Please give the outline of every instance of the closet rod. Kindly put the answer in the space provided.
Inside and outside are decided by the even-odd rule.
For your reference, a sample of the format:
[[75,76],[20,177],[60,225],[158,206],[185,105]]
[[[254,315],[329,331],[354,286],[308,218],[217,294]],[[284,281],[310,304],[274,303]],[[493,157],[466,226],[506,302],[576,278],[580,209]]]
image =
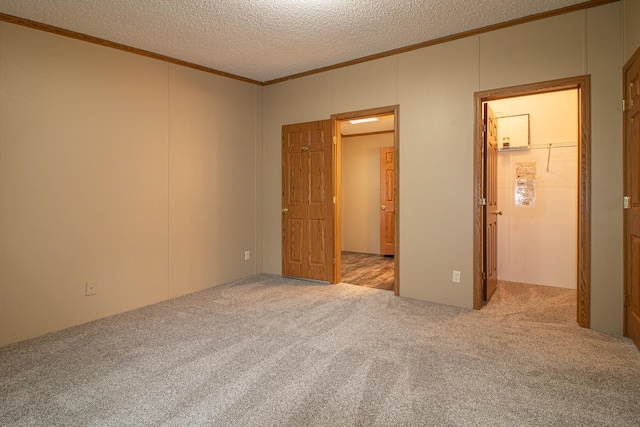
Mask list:
[[563,147],[577,147],[577,143],[572,143],[568,142],[566,143],[549,143],[546,148],[548,149],[547,167],[546,170],[549,171],[550,158],[551,150],[552,147],[560,148]]
[[537,149],[542,148],[546,149],[550,147],[551,145],[553,148],[570,147],[577,147],[577,142],[558,142],[554,143],[541,144],[531,145],[530,148],[533,149]]

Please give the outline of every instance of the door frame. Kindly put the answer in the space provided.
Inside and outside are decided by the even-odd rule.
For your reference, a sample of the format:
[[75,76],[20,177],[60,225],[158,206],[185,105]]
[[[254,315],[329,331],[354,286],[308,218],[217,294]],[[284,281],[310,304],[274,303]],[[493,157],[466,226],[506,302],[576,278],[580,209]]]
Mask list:
[[590,198],[591,180],[591,162],[590,75],[573,77],[476,92],[475,97],[474,155],[473,165],[474,187],[473,219],[473,309],[481,309],[483,301],[483,261],[482,257],[484,245],[482,216],[484,206],[480,203],[483,196],[482,178],[483,170],[482,105],[486,101],[572,89],[578,89],[578,177],[577,260],[577,322],[581,327],[590,328],[590,305],[591,235],[590,231],[591,219],[591,202]]
[[399,242],[400,238],[399,185],[399,105],[389,106],[343,113],[331,115],[334,148],[333,187],[335,199],[334,210],[334,255],[336,260],[335,264],[333,282],[338,284],[341,280],[341,251],[342,217],[341,213],[342,207],[342,190],[341,186],[342,178],[341,160],[342,156],[342,145],[341,136],[338,131],[338,122],[343,121],[379,115],[394,114],[394,156],[395,178],[394,186],[395,196],[394,209],[396,214],[394,220],[394,292],[397,297],[400,292],[400,259]]
[[[640,343],[631,322],[630,315],[634,301],[631,300],[632,296],[632,287],[629,262],[630,252],[629,238],[628,215],[630,215],[629,209],[623,209],[623,336],[631,338],[639,349]],[[629,132],[631,132],[627,112],[629,107],[625,105],[633,100],[627,97],[632,94],[627,92],[628,86],[630,82],[627,79],[627,73],[632,67],[636,61],[640,61],[640,48],[638,48],[627,61],[623,67],[622,72],[623,100],[625,104],[623,110],[623,196],[627,196],[632,197],[628,185],[630,180],[628,176],[631,173],[627,159],[629,159],[630,154]],[[631,200],[633,204],[633,197]]]

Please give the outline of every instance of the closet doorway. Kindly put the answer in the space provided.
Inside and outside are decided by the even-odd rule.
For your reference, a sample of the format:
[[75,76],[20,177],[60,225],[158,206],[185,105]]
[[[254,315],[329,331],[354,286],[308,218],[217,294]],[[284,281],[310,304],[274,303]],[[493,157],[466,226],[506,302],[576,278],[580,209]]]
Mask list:
[[[490,300],[492,291],[486,278],[493,276],[494,280],[575,289],[577,297],[577,322],[584,327],[589,327],[589,217],[588,192],[589,186],[588,77],[575,78],[480,93],[476,94],[476,108],[481,111],[476,137],[474,168],[474,181],[479,203],[474,209],[474,308],[481,309],[483,301]],[[493,145],[497,145],[497,150],[491,150],[484,138],[484,126],[483,109],[489,115],[493,112],[497,133]],[[497,204],[491,206],[492,193],[497,194]],[[494,151],[494,160],[487,161],[488,153]],[[497,223],[497,235],[488,225]]]
[[575,290],[577,281],[576,273],[577,267],[577,235],[578,143],[578,96],[576,89],[502,99],[487,102],[496,118],[498,150],[497,159],[497,220],[499,227],[497,238],[497,281],[501,284],[523,284],[547,286]]

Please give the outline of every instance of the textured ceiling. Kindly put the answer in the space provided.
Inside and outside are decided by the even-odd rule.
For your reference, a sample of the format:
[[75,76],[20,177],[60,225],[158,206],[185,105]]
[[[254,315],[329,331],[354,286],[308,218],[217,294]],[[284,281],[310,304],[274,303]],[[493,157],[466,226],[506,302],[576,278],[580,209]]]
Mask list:
[[475,29],[584,2],[583,0],[349,0],[0,0],[0,12],[108,40],[239,76],[263,82]]

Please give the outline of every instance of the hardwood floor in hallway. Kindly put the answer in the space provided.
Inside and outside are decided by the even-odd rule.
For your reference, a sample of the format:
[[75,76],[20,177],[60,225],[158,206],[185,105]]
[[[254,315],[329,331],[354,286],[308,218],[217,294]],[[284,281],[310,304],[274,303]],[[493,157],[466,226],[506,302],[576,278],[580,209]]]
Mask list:
[[357,252],[344,251],[341,253],[342,261],[342,282],[345,283],[373,288],[393,291],[394,287],[394,258],[376,254],[361,253]]

